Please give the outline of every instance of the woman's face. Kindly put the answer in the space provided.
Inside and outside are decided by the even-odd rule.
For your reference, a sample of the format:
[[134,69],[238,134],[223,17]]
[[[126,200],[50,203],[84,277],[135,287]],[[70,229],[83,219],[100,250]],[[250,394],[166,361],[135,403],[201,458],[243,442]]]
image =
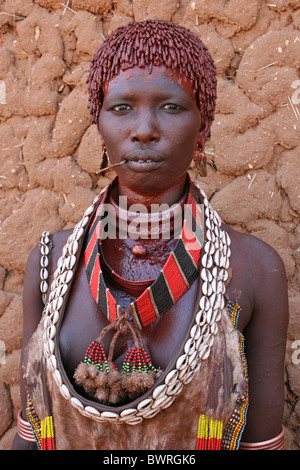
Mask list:
[[104,87],[104,98],[98,124],[99,131],[105,143],[110,161],[113,165],[125,159],[127,163],[115,169],[122,185],[140,194],[156,194],[167,190],[185,180],[186,172],[189,167],[197,141],[204,145],[207,133],[207,126],[201,122],[199,109],[196,104],[192,86],[190,82],[179,78],[177,74],[164,67],[154,67],[150,75],[147,68],[143,69],[135,67],[121,73]]

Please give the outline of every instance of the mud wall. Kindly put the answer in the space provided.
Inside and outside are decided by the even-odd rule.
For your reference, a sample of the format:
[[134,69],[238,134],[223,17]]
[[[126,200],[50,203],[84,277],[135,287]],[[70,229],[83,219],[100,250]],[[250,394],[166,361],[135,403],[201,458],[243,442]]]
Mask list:
[[16,429],[16,413],[20,406],[19,385],[19,364],[22,339],[22,287],[26,258],[44,230],[54,231],[74,225],[96,194],[111,179],[112,173],[98,178],[96,174],[102,158],[99,138],[87,110],[86,78],[90,60],[103,38],[117,27],[135,19],[156,18],[172,20],[195,31],[208,46],[215,60],[218,74],[218,100],[216,116],[206,150],[217,171],[210,167],[208,176],[200,183],[225,221],[241,231],[253,234],[275,247],[285,262],[289,288],[290,322],[286,363],[286,398],[285,421],[288,449],[300,449],[300,270],[299,266],[300,254],[300,167],[299,162],[300,138],[300,5],[298,0],[239,0],[196,0],[88,0],[7,0],[0,3],[0,266],[0,450],[9,448]]

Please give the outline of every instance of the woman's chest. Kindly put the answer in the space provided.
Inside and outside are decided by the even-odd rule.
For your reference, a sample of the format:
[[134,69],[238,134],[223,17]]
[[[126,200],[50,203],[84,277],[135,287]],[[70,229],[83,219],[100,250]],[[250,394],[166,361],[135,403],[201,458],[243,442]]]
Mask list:
[[[83,360],[87,349],[91,342],[96,340],[105,327],[109,327],[110,323],[92,295],[85,271],[84,263],[80,263],[79,268],[73,281],[72,287],[65,310],[59,333],[59,340],[60,352],[64,367],[70,378],[79,363]],[[149,351],[153,364],[157,367],[165,369],[177,353],[189,332],[194,316],[198,308],[201,291],[200,280],[199,276],[192,285],[166,313],[156,319],[146,327],[140,330],[140,336],[146,349]],[[129,349],[135,345],[135,337],[129,329],[119,334],[113,348],[113,359],[116,365],[120,368]],[[110,328],[101,341],[108,356],[112,340],[116,332],[115,328]]]
[[[91,342],[97,339],[104,327],[108,326],[107,312],[100,308],[91,292],[84,261],[82,257],[76,274],[73,281],[65,311],[59,335],[60,350],[63,364],[70,378],[77,365],[83,360],[87,349]],[[156,319],[141,331],[141,336],[156,366],[165,368],[176,354],[188,333],[194,316],[200,308],[199,304],[202,293],[201,272],[189,289],[169,308],[165,314]],[[241,332],[247,324],[252,313],[250,285],[248,273],[233,245],[233,256],[231,256],[230,276],[226,286],[226,297],[241,307],[238,324],[238,328]],[[133,346],[134,338],[128,333],[119,336],[114,348],[114,359],[120,368],[127,351]],[[107,353],[115,331],[112,330],[106,334],[102,341]],[[122,300],[126,302],[126,295],[123,291]],[[119,299],[115,296],[114,303]],[[128,303],[133,300],[130,296]]]

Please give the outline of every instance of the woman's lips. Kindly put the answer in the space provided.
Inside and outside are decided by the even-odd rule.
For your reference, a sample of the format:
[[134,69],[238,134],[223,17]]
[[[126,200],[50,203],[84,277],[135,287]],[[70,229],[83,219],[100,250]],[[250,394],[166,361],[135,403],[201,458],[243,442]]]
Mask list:
[[133,159],[127,159],[127,166],[134,171],[139,172],[143,172],[152,171],[158,168],[163,164],[163,160],[153,159],[148,157],[140,158],[137,157]]

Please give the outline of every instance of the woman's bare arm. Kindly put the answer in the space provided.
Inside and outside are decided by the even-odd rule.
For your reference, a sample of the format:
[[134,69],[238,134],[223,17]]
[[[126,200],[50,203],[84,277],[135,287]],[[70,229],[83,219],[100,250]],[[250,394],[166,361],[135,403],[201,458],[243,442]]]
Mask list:
[[[23,291],[23,341],[21,357],[21,363],[23,358],[23,351],[37,327],[41,318],[44,305],[42,301],[40,289],[40,253],[38,245],[31,253],[28,259],[26,266]],[[14,439],[12,449],[17,450],[33,450],[37,449],[36,444],[24,440],[17,434]],[[21,367],[20,378],[21,401],[22,405],[22,416],[26,421],[26,393],[22,370]]]
[[286,274],[284,264],[275,250],[259,240],[253,238],[253,246],[249,256],[249,269],[253,292],[254,308],[250,321],[244,331],[245,339],[245,352],[247,360],[249,376],[249,407],[247,415],[247,423],[241,441],[256,442],[270,439],[281,433],[284,404],[284,370],[288,317],[288,303]]

